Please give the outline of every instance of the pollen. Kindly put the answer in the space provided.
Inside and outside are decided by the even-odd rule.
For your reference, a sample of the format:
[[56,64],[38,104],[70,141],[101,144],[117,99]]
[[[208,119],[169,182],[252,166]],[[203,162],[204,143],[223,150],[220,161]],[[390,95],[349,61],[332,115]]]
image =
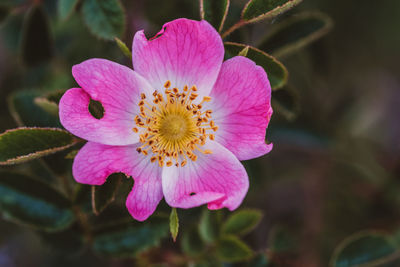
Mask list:
[[136,126],[132,128],[133,132],[139,134],[139,139],[142,145],[137,148],[137,152],[147,156],[150,150],[153,154],[150,159],[151,163],[158,162],[159,167],[168,166],[185,166],[189,160],[196,161],[198,157],[198,153],[208,154],[212,154],[211,150],[202,150],[207,140],[215,140],[214,132],[218,130],[218,127],[212,119],[212,110],[209,109],[202,111],[203,103],[211,101],[211,97],[205,96],[201,101],[197,100],[198,96],[196,85],[191,87],[185,85],[181,91],[175,87],[171,88],[171,83],[169,80],[164,83],[163,93],[155,90],[152,95],[153,99],[149,98],[142,92],[138,105],[140,110],[140,114],[134,117],[134,121]]

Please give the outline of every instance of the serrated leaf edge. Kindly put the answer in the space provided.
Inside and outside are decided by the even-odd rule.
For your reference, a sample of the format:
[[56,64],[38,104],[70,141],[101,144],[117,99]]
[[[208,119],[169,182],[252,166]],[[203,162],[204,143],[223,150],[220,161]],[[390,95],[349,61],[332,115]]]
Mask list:
[[[227,17],[230,5],[230,0],[226,0],[227,2],[226,6],[225,4],[225,9],[224,14],[220,23],[217,30],[220,34],[222,30],[226,19]],[[205,20],[204,2],[204,0],[200,0],[200,16],[202,20]]]
[[[275,57],[255,47],[249,46],[249,49],[252,49],[264,55],[269,58],[270,58],[283,69],[284,75],[283,82],[280,83],[280,84],[273,88],[272,89],[272,85],[271,88],[273,91],[277,90],[281,88],[285,85],[287,84],[289,73],[286,67]],[[242,48],[244,48],[249,45],[247,45],[234,42],[224,42],[224,45],[231,45],[238,46]]]
[[30,153],[26,155],[22,156],[19,156],[15,158],[4,161],[0,161],[0,166],[3,165],[8,165],[21,163],[38,158],[42,156],[43,156],[55,153],[66,149],[76,144],[79,140],[77,139],[72,135],[66,131],[62,129],[56,128],[52,128],[32,127],[18,127],[20,128],[11,129],[7,130],[1,134],[0,133],[0,138],[7,133],[19,130],[23,130],[36,129],[45,130],[58,131],[66,133],[70,135],[72,140],[71,144],[55,148],[43,150],[38,152]]
[[253,0],[249,0],[246,4],[242,11],[241,15],[241,19],[242,19],[248,23],[254,23],[265,19],[269,19],[279,15],[285,12],[289,9],[301,3],[304,0],[289,0],[284,4],[280,6],[278,6],[273,9],[254,18],[248,20],[244,18],[244,14],[249,6]]

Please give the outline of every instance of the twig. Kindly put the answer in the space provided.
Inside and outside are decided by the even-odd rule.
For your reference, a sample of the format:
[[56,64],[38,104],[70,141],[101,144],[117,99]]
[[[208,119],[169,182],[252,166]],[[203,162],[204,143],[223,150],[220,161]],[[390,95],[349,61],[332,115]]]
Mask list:
[[241,19],[242,20],[240,20],[235,24],[228,29],[223,33],[221,34],[221,38],[223,39],[239,28],[247,24],[247,22],[246,21]]

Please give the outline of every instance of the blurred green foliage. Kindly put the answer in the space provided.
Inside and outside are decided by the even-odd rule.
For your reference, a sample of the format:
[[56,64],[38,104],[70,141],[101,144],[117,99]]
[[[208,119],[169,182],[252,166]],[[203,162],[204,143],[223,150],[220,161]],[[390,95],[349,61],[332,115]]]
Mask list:
[[[272,93],[274,113],[266,137],[275,144],[273,151],[266,156],[244,163],[250,178],[250,189],[239,211],[211,211],[199,208],[172,213],[172,228],[167,216],[172,210],[162,202],[154,215],[144,223],[134,222],[125,209],[124,203],[133,181],[115,173],[102,188],[79,185],[72,179],[71,162],[81,143],[67,149],[72,139],[61,139],[49,132],[43,147],[39,147],[17,141],[23,149],[14,148],[0,154],[11,158],[27,154],[43,156],[41,152],[65,146],[65,151],[19,165],[3,166],[0,175],[0,206],[3,218],[0,222],[0,266],[223,266],[356,266],[369,263],[373,266],[399,266],[400,190],[400,127],[398,121],[400,110],[399,52],[400,37],[398,33],[400,1],[384,0],[377,3],[350,1],[303,1],[267,0],[203,1],[203,12],[200,12],[200,1],[186,0],[141,0],[129,1],[107,0],[2,0],[0,6],[0,132],[21,126],[61,127],[57,114],[57,105],[63,91],[76,86],[71,74],[71,66],[89,58],[100,57],[131,66],[129,49],[135,31],[144,29],[148,37],[158,31],[165,22],[180,17],[195,19],[207,18],[224,33],[241,20],[240,27],[224,37],[228,49],[226,57],[234,56],[248,46],[247,56],[265,68],[274,87],[281,88]],[[101,108],[92,103],[90,112],[102,116]],[[178,236],[175,244],[168,232],[172,229]],[[229,10],[224,26],[224,8],[228,2]],[[36,138],[32,132],[23,133],[29,138]]]

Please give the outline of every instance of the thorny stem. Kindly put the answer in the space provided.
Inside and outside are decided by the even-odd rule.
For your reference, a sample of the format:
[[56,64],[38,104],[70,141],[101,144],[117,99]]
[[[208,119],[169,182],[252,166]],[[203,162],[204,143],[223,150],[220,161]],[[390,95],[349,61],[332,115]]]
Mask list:
[[225,32],[221,34],[221,38],[223,39],[239,28],[247,24],[248,23],[244,20],[242,19],[240,20],[235,24],[225,31]]

